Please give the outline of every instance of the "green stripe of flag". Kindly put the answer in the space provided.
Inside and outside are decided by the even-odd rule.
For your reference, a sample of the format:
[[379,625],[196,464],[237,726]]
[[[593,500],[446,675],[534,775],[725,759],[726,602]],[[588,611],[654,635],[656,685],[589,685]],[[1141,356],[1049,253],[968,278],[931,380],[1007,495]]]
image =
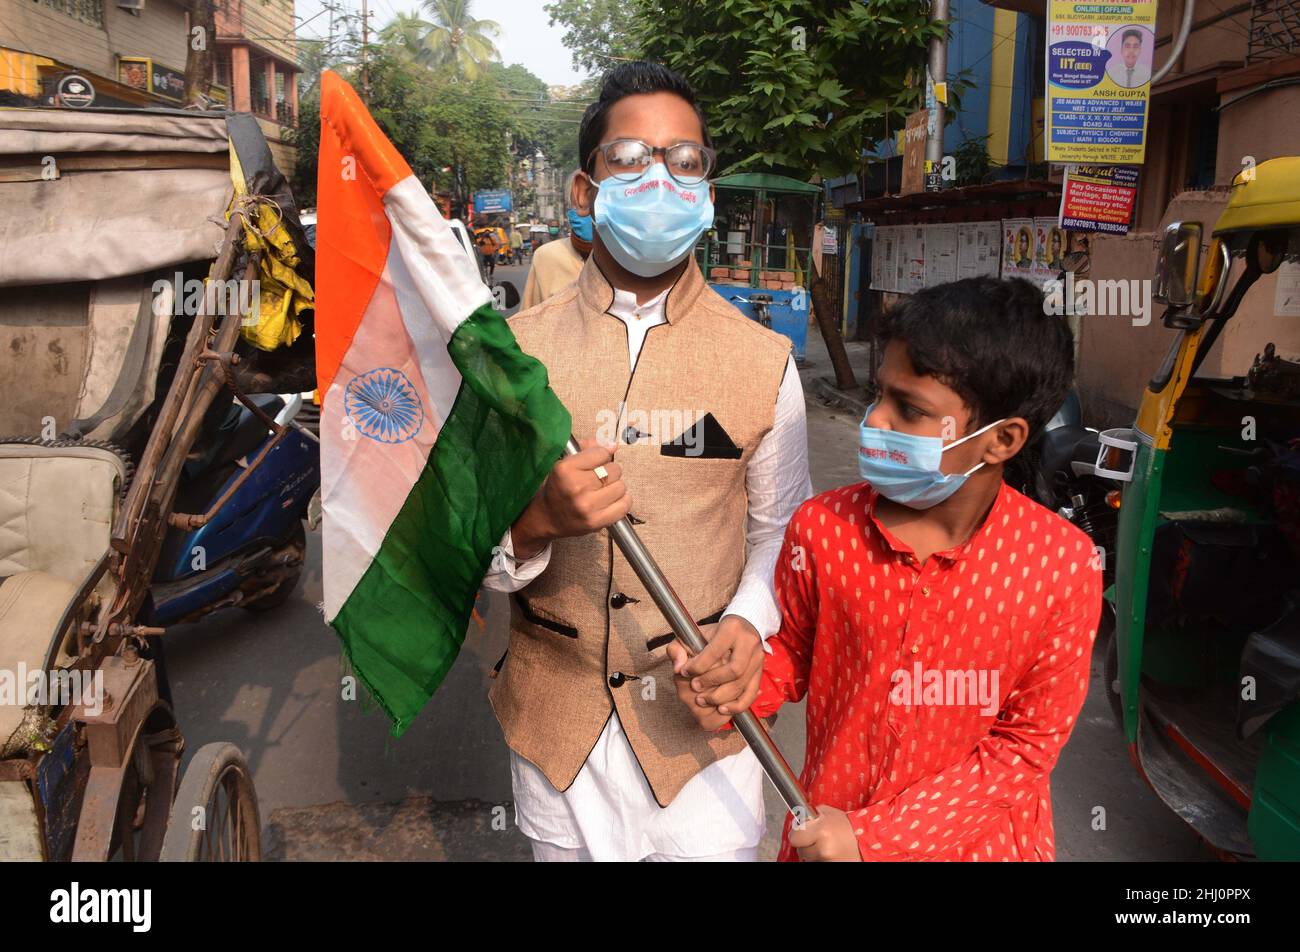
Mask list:
[[446,676],[462,645],[478,589],[502,535],[527,505],[562,452],[571,431],[570,415],[550,388],[544,365],[521,351],[501,314],[486,303],[459,325],[447,347],[462,377],[461,388],[424,468],[371,563],[333,621],[355,673],[392,721],[394,737],[402,734]]

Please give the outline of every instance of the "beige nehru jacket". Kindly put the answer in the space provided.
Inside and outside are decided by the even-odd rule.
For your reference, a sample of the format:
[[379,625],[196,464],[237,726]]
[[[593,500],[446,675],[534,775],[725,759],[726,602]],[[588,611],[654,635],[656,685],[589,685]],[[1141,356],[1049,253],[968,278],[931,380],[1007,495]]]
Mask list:
[[[649,329],[634,370],[629,371],[625,324],[607,312],[614,291],[591,258],[574,285],[509,321],[522,349],[545,363],[553,389],[571,413],[575,437],[615,441],[639,534],[694,618],[715,622],[736,591],[746,559],[746,464],[772,425],[777,395],[788,360],[790,341],[749,320],[706,286],[696,266],[688,265],[666,298],[664,323]],[[666,650],[671,630],[627,562],[605,531],[556,541],[546,570],[512,599],[509,649],[490,698],[510,748],[537,766],[558,790],[568,789],[614,711],[659,804],[665,807],[701,768],[744,747],[736,732],[709,733],[700,728],[676,696]]]
[[534,251],[520,307],[521,311],[532,307],[553,295],[576,280],[584,264],[584,259],[574,247],[571,240],[566,238],[545,243]]

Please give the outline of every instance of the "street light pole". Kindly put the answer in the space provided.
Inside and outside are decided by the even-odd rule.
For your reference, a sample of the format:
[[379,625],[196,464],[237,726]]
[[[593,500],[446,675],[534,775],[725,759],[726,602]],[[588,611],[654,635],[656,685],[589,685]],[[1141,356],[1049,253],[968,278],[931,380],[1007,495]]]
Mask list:
[[[949,0],[931,0],[931,23],[945,23],[943,34],[930,41],[927,90],[927,106],[930,113],[929,120],[930,126],[925,149],[926,171],[931,175],[940,175],[944,154],[944,129],[946,117],[947,23],[949,15]],[[927,190],[930,190],[931,180],[927,179]]]

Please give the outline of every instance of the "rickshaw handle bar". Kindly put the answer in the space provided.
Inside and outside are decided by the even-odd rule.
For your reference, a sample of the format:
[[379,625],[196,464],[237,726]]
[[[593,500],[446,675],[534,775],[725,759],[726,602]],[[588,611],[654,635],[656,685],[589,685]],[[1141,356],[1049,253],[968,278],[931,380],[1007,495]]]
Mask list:
[[[667,580],[628,519],[624,517],[609,527],[609,532],[679,640],[694,654],[702,652],[708,645],[697,625]],[[802,821],[814,818],[816,813],[800,783],[763,725],[750,710],[732,717],[734,726],[741,734],[757,758],[766,775],[797,819]],[[572,435],[566,444],[565,455],[574,455],[582,449]]]

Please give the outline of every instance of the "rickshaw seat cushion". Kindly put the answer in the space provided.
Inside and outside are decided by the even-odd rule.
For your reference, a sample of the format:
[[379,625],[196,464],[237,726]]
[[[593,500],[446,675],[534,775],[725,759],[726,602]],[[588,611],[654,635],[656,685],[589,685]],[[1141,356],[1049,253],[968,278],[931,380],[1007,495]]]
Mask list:
[[[41,670],[52,638],[64,612],[77,592],[77,584],[47,573],[38,571],[20,573],[0,579],[0,669],[14,679],[13,690],[25,691],[27,680],[19,681],[20,663],[28,673]],[[25,710],[24,703],[0,703],[0,749],[4,748],[23,721]],[[61,648],[56,663],[69,660]]]
[[0,577],[35,571],[47,573],[78,584],[108,548],[112,522],[126,472],[124,462],[111,451],[91,446],[51,447],[18,443],[0,444]]

